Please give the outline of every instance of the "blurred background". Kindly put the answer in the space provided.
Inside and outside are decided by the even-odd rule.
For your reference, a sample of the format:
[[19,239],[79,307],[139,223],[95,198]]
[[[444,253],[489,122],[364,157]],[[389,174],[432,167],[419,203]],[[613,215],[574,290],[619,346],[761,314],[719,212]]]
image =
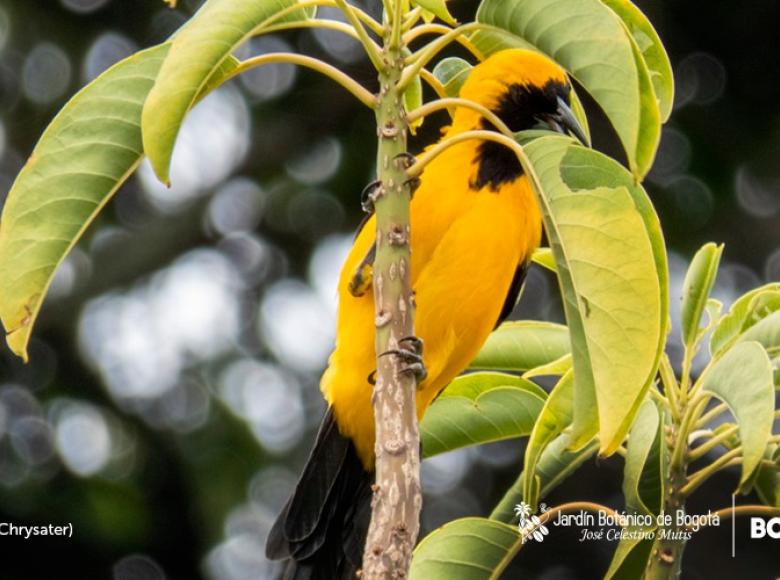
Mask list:
[[[49,578],[56,574],[88,579],[143,580],[182,579],[241,580],[275,578],[279,568],[264,559],[264,539],[306,456],[324,406],[316,385],[333,342],[336,275],[360,217],[359,192],[373,177],[374,118],[340,88],[308,71],[276,64],[249,73],[208,97],[190,114],[175,151],[171,190],[159,185],[146,165],[124,186],[60,269],[37,326],[26,367],[0,345],[0,522],[74,524],[74,538],[0,538],[0,580]],[[747,289],[780,278],[780,65],[775,42],[780,3],[770,0],[745,3],[638,1],[658,29],[670,53],[677,82],[676,107],[646,186],[658,209],[671,252],[671,281],[674,306],[687,262],[697,247],[710,240],[727,244],[715,294],[727,304]],[[198,8],[200,0],[181,0],[175,12],[158,0],[0,0],[0,204],[43,129],[71,94],[117,60],[164,40]],[[424,532],[454,517],[486,514],[519,472],[523,444],[511,441],[444,455],[424,464]],[[697,533],[687,550],[683,578],[747,577],[766,580],[780,575],[776,546],[737,534],[737,559],[729,559],[730,525]],[[578,543],[576,534],[556,529],[557,541],[531,546],[516,560],[506,578],[585,579],[601,577],[611,557],[614,543]],[[356,43],[326,30],[253,38],[238,56],[295,49],[335,62],[373,90],[373,79]],[[547,500],[549,504],[588,498],[620,507],[621,459],[591,462]],[[515,317],[562,321],[555,280],[534,268]],[[694,513],[729,505],[737,477],[726,475],[707,486],[689,508]],[[436,137],[443,117],[428,122],[411,144],[416,151]],[[475,1],[451,0],[452,11],[463,21],[472,18]],[[596,134],[596,146],[614,147],[606,130]],[[377,1],[363,6],[377,14]]]

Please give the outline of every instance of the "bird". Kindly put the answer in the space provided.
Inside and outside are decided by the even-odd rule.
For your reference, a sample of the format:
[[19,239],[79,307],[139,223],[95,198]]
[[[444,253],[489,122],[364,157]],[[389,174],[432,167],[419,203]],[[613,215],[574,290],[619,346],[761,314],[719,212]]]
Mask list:
[[[421,419],[434,399],[471,362],[493,330],[511,313],[519,296],[532,254],[542,241],[542,217],[530,183],[515,153],[501,144],[484,140],[465,140],[443,151],[424,168],[410,204],[411,246],[411,284],[416,301],[415,334],[425,346],[416,396],[417,419]],[[319,384],[328,405],[314,445],[297,484],[270,531],[266,544],[266,556],[273,560],[287,560],[283,575],[285,579],[333,580],[354,579],[360,567],[370,515],[374,465],[375,428],[372,406],[372,376],[376,366],[374,305],[370,279],[376,224],[372,216],[358,232],[339,276],[336,345]],[[492,110],[512,132],[542,127],[588,142],[570,107],[572,86],[566,72],[546,55],[527,49],[507,49],[495,53],[472,68],[458,95]],[[455,109],[451,125],[442,130],[442,140],[470,130],[498,130],[476,110],[461,106]]]

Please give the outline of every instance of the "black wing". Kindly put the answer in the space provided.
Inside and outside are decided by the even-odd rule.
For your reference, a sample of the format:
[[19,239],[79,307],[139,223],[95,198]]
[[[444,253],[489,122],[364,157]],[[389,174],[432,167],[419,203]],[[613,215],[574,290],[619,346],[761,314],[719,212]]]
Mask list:
[[519,298],[528,269],[530,263],[524,262],[517,268],[509,288],[505,301],[495,325],[494,329],[498,327],[511,313]]

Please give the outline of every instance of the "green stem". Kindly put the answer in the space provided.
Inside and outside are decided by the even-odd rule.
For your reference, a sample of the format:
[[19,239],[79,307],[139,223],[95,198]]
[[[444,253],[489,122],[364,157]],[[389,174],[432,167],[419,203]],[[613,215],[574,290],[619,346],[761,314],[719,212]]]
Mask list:
[[460,98],[442,98],[430,102],[412,111],[408,115],[408,119],[410,123],[442,109],[459,106],[471,109],[481,114],[487,120],[491,123],[504,135],[511,139],[515,138],[512,132],[498,116],[487,108],[471,100]]
[[[539,516],[540,521],[539,526],[544,525],[558,515],[563,513],[580,512],[587,511],[606,514],[613,518],[617,518],[619,513],[605,505],[591,502],[570,502],[552,508]],[[518,539],[506,553],[498,564],[493,568],[488,580],[495,580],[499,579],[506,568],[512,561],[523,545],[521,540],[518,536]]]
[[[273,25],[266,27],[262,30],[262,34],[266,34],[281,31],[294,29],[311,28],[328,29],[338,31],[359,41],[361,40],[354,28],[348,24],[334,20],[320,19],[313,19],[311,20],[304,20],[284,23]],[[374,46],[377,51],[380,50],[378,45],[371,39],[367,40]]]
[[704,428],[706,426],[714,419],[722,414],[728,410],[728,406],[724,403],[721,403],[703,415],[697,422],[695,428],[698,429]]
[[232,78],[250,69],[270,63],[284,63],[302,66],[313,69],[330,78],[352,93],[357,99],[368,107],[374,109],[377,104],[377,98],[348,75],[335,67],[313,57],[291,53],[268,53],[242,61],[230,74],[225,80]]
[[668,355],[664,353],[660,360],[659,373],[664,387],[664,391],[667,396],[672,412],[674,418],[679,419],[680,415],[680,410],[679,393],[680,387],[675,377],[673,369],[669,360]]
[[336,5],[341,9],[348,21],[354,28],[360,41],[363,45],[367,55],[377,71],[381,71],[385,66],[382,61],[382,56],[377,46],[368,36],[366,29],[357,12],[357,8],[343,0],[335,0]]
[[[421,36],[428,34],[436,34],[440,36],[448,34],[453,30],[451,27],[436,23],[431,23],[415,27],[404,36],[404,43],[409,44]],[[458,35],[453,39],[460,44],[478,59],[483,60],[483,53],[466,37],[462,35]]]
[[721,444],[736,433],[738,432],[738,426],[735,425],[723,431],[690,451],[688,456],[689,462],[693,462],[707,454],[707,453]]
[[721,456],[710,464],[696,472],[689,477],[687,482],[681,489],[681,494],[686,497],[708,480],[712,476],[725,467],[729,467],[737,463],[741,462],[742,447],[738,446]]
[[485,27],[480,23],[472,22],[450,30],[449,32],[432,41],[410,56],[408,60],[409,65],[404,71],[399,83],[399,86],[403,89],[419,74],[420,70],[426,66],[439,52],[449,44],[457,39],[466,32],[474,30],[478,30]]

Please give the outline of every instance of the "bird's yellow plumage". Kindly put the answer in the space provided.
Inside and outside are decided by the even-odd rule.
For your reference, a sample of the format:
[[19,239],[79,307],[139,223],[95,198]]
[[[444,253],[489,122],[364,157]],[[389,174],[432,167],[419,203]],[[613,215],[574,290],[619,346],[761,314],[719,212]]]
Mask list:
[[[442,389],[468,365],[498,322],[510,311],[522,281],[522,273],[541,237],[541,217],[531,187],[513,151],[491,141],[467,140],[446,149],[425,168],[411,204],[411,283],[416,296],[415,332],[425,342],[424,359],[428,377],[420,382],[416,402],[419,419]],[[375,436],[370,376],[376,367],[374,305],[367,268],[375,235],[375,220],[371,218],[360,232],[342,269],[339,284],[337,343],[320,385],[329,405],[314,447],[296,487],[269,534],[265,553],[272,559],[289,558],[284,578],[354,578],[362,560],[372,492]],[[459,94],[493,111],[513,132],[534,127],[541,123],[557,131],[570,131],[584,139],[568,105],[570,87],[563,71],[547,58],[529,50],[500,51],[472,69]],[[443,138],[476,129],[494,128],[472,109],[459,107]],[[367,274],[365,279],[355,278],[356,271]]]
[[[529,183],[525,175],[499,185],[477,185],[480,141],[471,140],[449,148],[426,167],[411,204],[412,257],[411,278],[416,297],[416,333],[425,343],[424,361],[429,374],[417,394],[417,411],[419,419],[441,390],[469,364],[495,326],[517,268],[528,260],[541,239],[541,216]],[[376,237],[373,217],[360,232],[342,269],[339,285],[339,309],[336,347],[321,382],[322,391],[332,407],[341,433],[352,440],[366,469],[373,467],[374,422],[371,404],[372,385],[367,380],[376,365],[374,346],[374,308],[372,291],[356,297],[349,292],[350,279]],[[547,58],[528,51],[512,50],[500,52],[473,69],[460,94],[495,111],[510,85],[544,87],[551,79],[565,85],[565,74]],[[452,124],[443,138],[484,126],[480,113],[463,107],[456,109]]]

